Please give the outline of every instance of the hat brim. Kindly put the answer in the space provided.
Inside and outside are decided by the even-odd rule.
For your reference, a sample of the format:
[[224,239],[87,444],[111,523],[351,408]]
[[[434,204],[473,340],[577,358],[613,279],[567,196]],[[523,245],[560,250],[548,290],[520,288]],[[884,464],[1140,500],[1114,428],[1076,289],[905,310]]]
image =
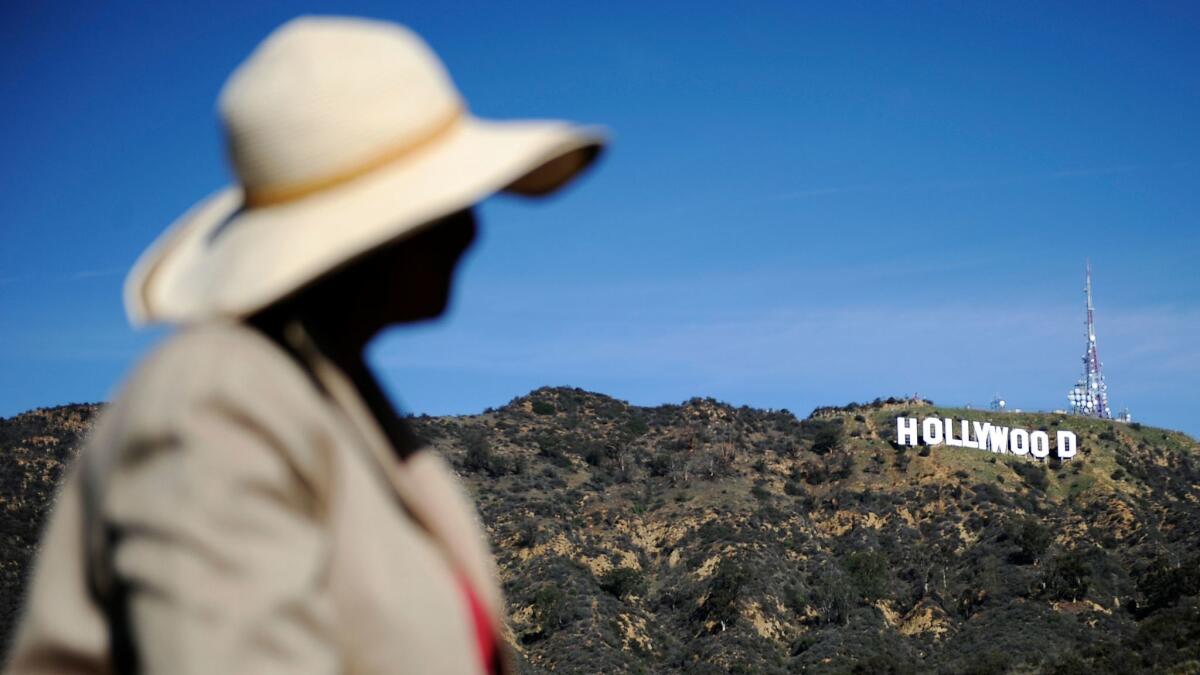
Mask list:
[[476,203],[501,190],[535,197],[547,194],[567,183],[592,161],[605,142],[603,131],[552,121],[489,121],[465,115],[438,143],[350,181],[295,200],[271,206],[244,208],[242,189],[230,186],[205,199],[173,224],[138,260],[125,283],[126,312],[134,325],[193,322],[217,316],[245,316],[263,308],[354,257],[420,229],[425,224]]

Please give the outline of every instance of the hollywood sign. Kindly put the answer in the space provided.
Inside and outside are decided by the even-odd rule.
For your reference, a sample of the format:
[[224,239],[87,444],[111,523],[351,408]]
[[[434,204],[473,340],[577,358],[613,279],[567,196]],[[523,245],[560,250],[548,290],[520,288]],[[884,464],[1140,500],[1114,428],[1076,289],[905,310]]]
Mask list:
[[[914,446],[920,443],[930,446],[942,445],[980,449],[1002,454],[1027,455],[1040,459],[1048,457],[1051,450],[1049,433],[1043,430],[1029,430],[1017,427],[1000,426],[985,422],[929,417],[919,421],[914,417],[897,417],[897,443],[901,445]],[[1055,436],[1055,448],[1059,459],[1069,459],[1077,454],[1077,439],[1074,432],[1057,429]]]

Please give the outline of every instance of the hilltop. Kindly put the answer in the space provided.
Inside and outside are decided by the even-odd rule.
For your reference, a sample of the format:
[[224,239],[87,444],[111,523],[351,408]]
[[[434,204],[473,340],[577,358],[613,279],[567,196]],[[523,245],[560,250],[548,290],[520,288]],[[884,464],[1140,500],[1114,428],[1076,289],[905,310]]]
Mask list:
[[[1160,429],[1044,413],[1001,413],[940,407],[927,401],[887,400],[818,409],[806,418],[696,398],[678,405],[639,407],[607,396],[569,388],[542,388],[477,416],[409,418],[414,429],[450,460],[476,498],[497,556],[509,603],[511,634],[527,672],[1130,672],[1194,672],[1200,665],[1200,448],[1186,435]],[[4,507],[3,622],[11,619],[21,576],[56,479],[99,408],[85,405],[41,410],[0,421],[0,474]],[[896,446],[895,419],[899,415],[940,416],[1077,432],[1080,454],[1067,463],[1038,461],[966,448]]]

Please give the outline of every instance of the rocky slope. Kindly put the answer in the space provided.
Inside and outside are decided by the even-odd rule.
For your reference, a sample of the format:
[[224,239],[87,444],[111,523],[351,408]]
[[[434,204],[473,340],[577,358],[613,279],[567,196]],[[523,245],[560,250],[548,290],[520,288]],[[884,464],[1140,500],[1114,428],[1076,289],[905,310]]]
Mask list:
[[[787,412],[737,408],[708,399],[644,409],[582,390],[548,387],[476,416],[410,419],[416,431],[452,461],[476,497],[500,564],[510,609],[510,634],[529,672],[871,672],[1200,672],[1200,446],[1181,433],[1050,414],[983,413],[894,400],[818,410],[803,421]],[[55,481],[97,408],[68,405],[0,421],[0,515],[3,519],[1,626],[7,632],[19,597],[19,584]],[[939,415],[1077,432],[1081,453],[1068,463],[1042,462],[966,448],[905,448],[894,445],[896,415]]]

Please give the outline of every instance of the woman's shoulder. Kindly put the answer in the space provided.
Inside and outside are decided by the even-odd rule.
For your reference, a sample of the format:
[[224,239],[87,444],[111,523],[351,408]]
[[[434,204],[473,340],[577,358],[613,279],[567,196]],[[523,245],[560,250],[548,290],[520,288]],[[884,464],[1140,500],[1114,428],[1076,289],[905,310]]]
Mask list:
[[332,422],[327,401],[300,363],[281,347],[254,328],[234,321],[216,321],[185,328],[167,338],[139,363],[118,390],[98,426],[97,433],[109,437],[108,445],[125,445],[138,439],[170,436],[202,419],[242,425],[256,430],[287,448],[312,444]]
[[139,363],[127,381],[122,394],[149,390],[153,395],[171,398],[207,397],[216,394],[232,394],[283,395],[285,399],[295,398],[294,394],[309,392],[315,395],[317,391],[301,365],[279,345],[257,330],[240,322],[222,320],[186,327],[166,339]]

